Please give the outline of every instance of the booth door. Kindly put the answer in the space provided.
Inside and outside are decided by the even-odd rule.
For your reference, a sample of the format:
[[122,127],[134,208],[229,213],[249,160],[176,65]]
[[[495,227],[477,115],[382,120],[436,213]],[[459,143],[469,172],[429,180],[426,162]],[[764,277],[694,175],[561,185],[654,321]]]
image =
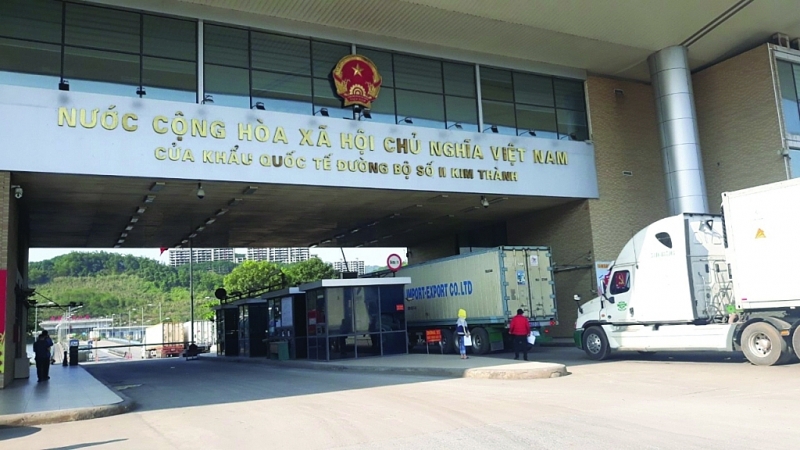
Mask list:
[[239,352],[238,337],[238,330],[239,314],[238,309],[234,308],[224,309],[224,356],[238,356]]

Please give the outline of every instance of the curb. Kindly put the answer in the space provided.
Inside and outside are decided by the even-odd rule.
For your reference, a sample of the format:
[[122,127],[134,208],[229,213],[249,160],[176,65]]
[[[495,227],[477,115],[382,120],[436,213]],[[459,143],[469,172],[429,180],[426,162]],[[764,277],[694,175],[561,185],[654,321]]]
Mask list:
[[106,405],[51,411],[47,411],[26,413],[5,415],[0,415],[0,426],[24,426],[50,424],[92,419],[106,417],[125,413],[130,411],[136,406],[135,402],[123,394],[114,391],[117,395],[121,397],[122,401],[117,403]]
[[218,361],[226,363],[257,364],[293,369],[302,369],[338,372],[361,373],[375,373],[395,375],[427,376],[449,378],[467,378],[513,380],[555,378],[565,376],[569,374],[564,364],[544,363],[545,367],[536,368],[516,369],[468,368],[464,369],[458,368],[402,367],[368,366],[350,366],[338,364],[321,363],[317,364],[297,362],[254,359],[198,358],[204,361]]

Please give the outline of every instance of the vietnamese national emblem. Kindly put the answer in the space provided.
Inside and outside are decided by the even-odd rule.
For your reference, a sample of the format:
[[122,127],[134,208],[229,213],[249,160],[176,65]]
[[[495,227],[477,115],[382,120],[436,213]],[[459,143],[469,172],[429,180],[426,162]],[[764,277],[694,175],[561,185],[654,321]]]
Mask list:
[[377,99],[381,87],[382,79],[374,63],[366,57],[361,55],[347,55],[338,62],[332,73],[337,94],[344,100],[344,106],[357,105],[367,108],[371,108],[371,103]]

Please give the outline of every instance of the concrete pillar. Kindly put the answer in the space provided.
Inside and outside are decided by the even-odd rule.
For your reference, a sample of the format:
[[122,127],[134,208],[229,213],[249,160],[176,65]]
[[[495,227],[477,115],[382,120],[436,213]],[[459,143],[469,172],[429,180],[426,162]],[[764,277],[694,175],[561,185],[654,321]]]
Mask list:
[[14,380],[15,360],[18,345],[22,345],[24,350],[25,340],[20,330],[25,324],[17,325],[17,301],[15,288],[17,280],[18,255],[17,251],[18,233],[17,206],[12,190],[11,172],[0,172],[0,388],[6,387]]
[[691,78],[686,48],[682,46],[673,46],[661,50],[650,56],[648,60],[655,99],[667,193],[669,211],[673,215],[685,212],[692,213],[709,213],[702,162]]

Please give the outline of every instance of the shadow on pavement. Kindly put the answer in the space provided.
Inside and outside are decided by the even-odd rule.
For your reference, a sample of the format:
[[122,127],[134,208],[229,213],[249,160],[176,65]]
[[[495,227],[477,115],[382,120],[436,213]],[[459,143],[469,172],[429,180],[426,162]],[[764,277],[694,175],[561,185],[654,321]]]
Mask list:
[[130,398],[137,404],[135,411],[145,411],[271,399],[433,381],[442,380],[434,377],[334,372],[284,368],[258,364],[219,362],[208,360],[186,361],[180,358],[91,365],[82,365],[86,370],[113,390]]
[[26,426],[16,427],[0,426],[0,442],[1,442],[13,439],[25,437],[36,433],[42,430],[37,427],[32,427]]
[[121,439],[117,439],[87,443],[77,444],[67,446],[57,447],[49,447],[44,450],[75,450],[85,448],[112,443],[125,441],[128,439],[122,438]]
[[[584,351],[574,347],[544,347],[536,346],[529,354],[529,359],[535,361],[557,363],[566,365],[568,369],[575,366],[604,364],[622,361],[676,362],[687,363],[747,363],[746,359],[741,352],[658,352],[645,354],[636,352],[615,352],[605,361],[596,361],[589,358]],[[504,352],[490,355],[487,357],[502,359],[513,359],[513,352]]]

